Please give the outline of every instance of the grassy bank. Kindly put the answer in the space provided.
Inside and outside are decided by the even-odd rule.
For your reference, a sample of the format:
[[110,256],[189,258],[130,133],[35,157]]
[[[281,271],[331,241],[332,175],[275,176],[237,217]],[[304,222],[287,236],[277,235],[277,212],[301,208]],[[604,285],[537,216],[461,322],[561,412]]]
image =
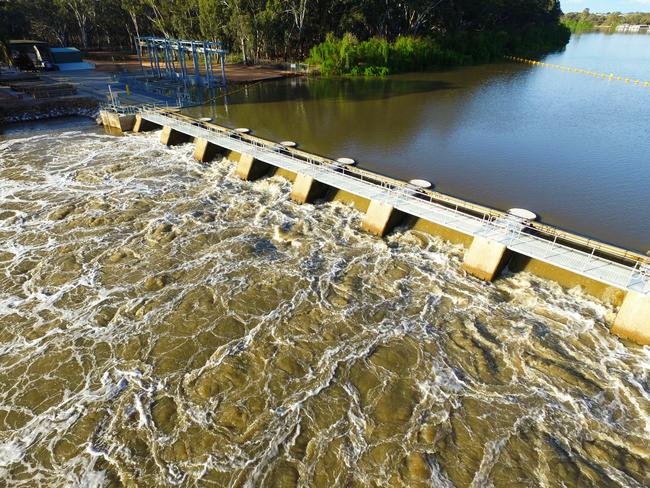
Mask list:
[[562,21],[563,25],[569,29],[571,33],[578,33],[594,31],[595,27],[594,23],[588,21],[568,18],[564,18]]
[[560,49],[566,45],[570,36],[569,29],[561,24],[531,28],[515,32],[468,32],[445,36],[427,37],[402,36],[392,41],[376,37],[361,41],[349,33],[340,38],[329,34],[325,41],[311,48],[308,63],[320,66],[321,74],[327,76],[347,75],[354,76],[383,76],[391,74],[489,62],[500,59],[505,55],[532,56]]

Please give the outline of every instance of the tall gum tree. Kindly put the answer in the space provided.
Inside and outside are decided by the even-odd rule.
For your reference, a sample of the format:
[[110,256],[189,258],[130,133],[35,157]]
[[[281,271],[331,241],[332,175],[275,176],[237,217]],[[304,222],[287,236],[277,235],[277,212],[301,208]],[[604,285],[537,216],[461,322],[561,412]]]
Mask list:
[[56,5],[57,4],[69,10],[73,15],[78,25],[81,44],[84,49],[88,48],[89,32],[90,24],[95,20],[95,10],[96,0],[54,0]]
[[307,13],[310,5],[310,0],[283,0],[283,3],[286,9],[285,12],[289,14],[293,21],[293,28],[295,28],[296,34],[296,46],[300,53],[302,49],[303,35]]
[[139,18],[144,15],[145,5],[142,0],[121,0],[121,6],[124,11],[126,11],[133,25],[136,37],[140,37],[140,25]]

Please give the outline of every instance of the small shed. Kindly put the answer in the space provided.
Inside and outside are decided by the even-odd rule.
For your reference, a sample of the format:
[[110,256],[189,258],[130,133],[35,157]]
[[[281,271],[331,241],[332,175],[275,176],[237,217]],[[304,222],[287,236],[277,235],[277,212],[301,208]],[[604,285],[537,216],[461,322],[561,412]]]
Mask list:
[[15,64],[22,69],[52,69],[52,63],[50,49],[48,43],[34,40],[9,40],[9,53]]
[[90,70],[95,69],[95,65],[82,61],[82,54],[78,49],[67,47],[65,48],[50,48],[50,52],[55,66],[61,71],[86,70]]

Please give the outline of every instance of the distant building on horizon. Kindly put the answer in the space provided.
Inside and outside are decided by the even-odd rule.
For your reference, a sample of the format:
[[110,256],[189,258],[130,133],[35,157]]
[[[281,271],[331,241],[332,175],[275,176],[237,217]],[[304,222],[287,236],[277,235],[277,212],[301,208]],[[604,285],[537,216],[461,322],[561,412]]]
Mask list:
[[616,27],[616,32],[627,33],[650,33],[650,25],[646,24],[622,24]]

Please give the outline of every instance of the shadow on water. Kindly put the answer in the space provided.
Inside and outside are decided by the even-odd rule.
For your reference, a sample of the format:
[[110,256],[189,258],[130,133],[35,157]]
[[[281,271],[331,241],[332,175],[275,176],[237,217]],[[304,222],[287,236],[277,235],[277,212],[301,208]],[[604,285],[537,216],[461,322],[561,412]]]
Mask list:
[[[643,156],[650,151],[649,140],[640,128],[647,119],[647,89],[566,72],[513,63],[500,63],[435,72],[413,73],[382,78],[293,78],[266,82],[245,87],[231,87],[235,92],[210,104],[185,109],[188,115],[213,118],[218,124],[251,128],[256,135],[269,139],[297,141],[304,150],[332,158],[353,157],[364,168],[402,179],[423,178],[433,182],[439,191],[501,209],[524,206],[544,216],[544,221],[572,231],[643,252],[649,248],[650,228],[644,213],[650,203],[646,187],[650,183]],[[566,52],[550,55],[547,61],[563,65],[644,74],[638,47],[629,47],[625,38],[591,36],[572,43]],[[608,46],[609,58],[601,61],[598,54]]]
[[228,105],[245,104],[306,101],[315,100],[323,101],[342,100],[351,102],[360,101],[380,100],[407,95],[419,94],[443,90],[452,90],[458,88],[454,83],[438,80],[416,80],[393,78],[378,79],[374,78],[339,78],[331,79],[317,78],[313,79],[293,78],[282,82],[262,83],[251,89],[229,89],[237,93],[228,96]]
[[441,80],[429,79],[387,78],[309,78],[299,77],[286,79],[261,81],[244,85],[230,85],[226,89],[216,88],[207,88],[196,85],[178,83],[167,80],[146,80],[136,76],[120,74],[117,80],[128,85],[131,91],[154,98],[163,103],[180,104],[190,107],[198,106],[217,107],[225,104],[230,105],[318,100],[323,101],[333,100],[360,101],[380,100],[407,95],[422,94],[437,91],[459,89],[455,83]]
[[500,77],[510,77],[516,74],[509,66],[500,65],[500,69],[469,69],[458,71],[413,73],[382,78],[292,78],[265,82],[246,87],[232,88],[233,93],[213,104],[185,108],[184,113],[197,117],[209,116],[223,125],[251,127],[256,135],[274,140],[288,139],[298,141],[303,149],[328,157],[351,156],[363,166],[386,175],[406,178],[423,176],[408,159],[408,147],[416,143],[422,128],[429,126],[429,118],[434,114],[438,126],[436,130],[444,137],[454,132],[464,117],[464,106],[472,101],[474,91]]

